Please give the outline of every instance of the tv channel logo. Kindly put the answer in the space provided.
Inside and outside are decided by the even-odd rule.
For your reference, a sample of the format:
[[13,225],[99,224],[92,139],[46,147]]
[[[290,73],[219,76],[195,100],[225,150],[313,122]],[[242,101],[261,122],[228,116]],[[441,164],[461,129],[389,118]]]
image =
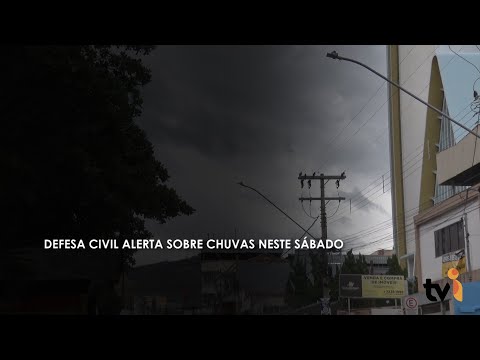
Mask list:
[[[426,279],[426,283],[422,285],[426,290],[426,296],[429,300],[434,302],[438,301],[436,296],[432,295],[432,290],[434,290],[440,299],[440,301],[444,301],[450,289],[450,285],[451,284],[447,283],[442,290],[439,284],[432,284],[431,279]],[[456,300],[462,303],[463,299],[463,286],[461,282],[457,280],[459,275],[459,271],[455,268],[450,268],[448,271],[448,276],[453,282],[453,295]]]

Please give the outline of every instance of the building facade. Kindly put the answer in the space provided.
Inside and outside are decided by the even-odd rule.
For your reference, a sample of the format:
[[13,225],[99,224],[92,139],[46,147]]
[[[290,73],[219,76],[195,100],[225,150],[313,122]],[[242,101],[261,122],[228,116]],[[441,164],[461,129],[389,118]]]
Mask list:
[[[460,272],[459,280],[464,282],[479,281],[480,249],[472,240],[480,231],[480,218],[478,193],[480,148],[476,149],[477,137],[392,85],[389,89],[389,125],[392,195],[392,219],[395,250],[403,266],[407,267],[410,280],[416,277],[421,299],[425,290],[422,284],[428,279],[442,286],[451,282],[446,273],[447,267],[457,267]],[[480,50],[475,46],[409,45],[389,45],[387,49],[388,55],[388,77],[474,132],[478,130],[479,108],[480,103],[477,94],[480,83],[480,71],[474,67],[480,67]],[[440,313],[451,313],[453,299],[446,299],[450,303],[437,306],[427,300],[425,313],[432,313],[428,308],[438,308]]]

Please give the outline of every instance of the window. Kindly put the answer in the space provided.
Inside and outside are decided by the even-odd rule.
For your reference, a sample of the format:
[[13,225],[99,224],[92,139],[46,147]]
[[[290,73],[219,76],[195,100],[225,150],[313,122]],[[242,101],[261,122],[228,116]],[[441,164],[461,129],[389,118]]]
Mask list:
[[463,226],[463,220],[462,220],[434,232],[435,250],[435,257],[438,257],[448,253],[456,251],[464,248],[465,246]]

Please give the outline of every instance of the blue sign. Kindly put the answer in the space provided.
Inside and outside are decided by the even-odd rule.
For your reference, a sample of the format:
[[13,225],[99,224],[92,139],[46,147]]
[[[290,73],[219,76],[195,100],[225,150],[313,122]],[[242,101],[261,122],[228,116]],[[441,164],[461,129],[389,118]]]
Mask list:
[[463,289],[463,300],[464,301],[460,302],[454,298],[454,311],[455,315],[480,315],[480,282],[471,282],[469,283],[462,283]]

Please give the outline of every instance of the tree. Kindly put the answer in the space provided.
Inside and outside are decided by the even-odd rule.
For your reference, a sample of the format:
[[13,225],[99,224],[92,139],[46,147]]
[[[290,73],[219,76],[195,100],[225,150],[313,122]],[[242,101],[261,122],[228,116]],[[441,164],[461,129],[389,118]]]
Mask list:
[[[398,275],[403,276],[407,279],[407,270],[401,267],[396,254],[393,254],[391,257],[387,258],[387,263],[388,269],[386,273],[386,275]],[[390,305],[394,303],[395,303],[395,299],[376,299],[375,301],[375,305],[378,306],[383,306]]]
[[[2,205],[9,215],[9,220],[4,227],[0,246],[1,250],[28,247],[41,248],[45,238],[151,238],[144,221],[150,219],[161,223],[180,215],[191,215],[194,210],[167,183],[169,176],[167,170],[155,157],[152,145],[134,120],[142,113],[141,88],[151,80],[150,70],[143,65],[142,58],[152,51],[152,46],[44,46],[2,47],[0,61],[5,71],[2,77],[1,97],[2,121],[1,142],[4,148],[0,154],[5,175],[2,179]],[[103,259],[119,258],[118,271],[133,264],[133,252],[111,252],[98,254]]]
[[337,264],[335,267],[335,275],[331,274],[330,275],[328,284],[329,292],[329,296],[331,301],[338,301],[339,297],[339,274],[340,270]]
[[305,263],[306,259],[302,259],[298,256],[291,256],[290,259],[290,270],[289,279],[287,285],[287,292],[286,301],[289,306],[293,308],[298,308],[307,305],[311,303],[309,294],[309,290],[311,286],[311,283],[307,276]]
[[409,294],[412,294],[418,292],[418,283],[417,278],[416,276],[410,279],[407,279],[408,277],[408,272],[406,268],[404,270],[400,265],[397,256],[394,254],[392,257],[387,260],[388,270],[386,274],[389,275],[403,275],[407,281]]
[[347,253],[344,259],[342,266],[342,273],[347,274],[369,274],[369,268],[364,256],[360,253],[356,258],[351,248]]
[[393,254],[392,256],[387,259],[387,263],[388,269],[386,275],[403,275],[406,279],[408,275],[407,269],[404,269],[400,266],[397,255]]
[[325,251],[312,251],[307,253],[303,257],[297,255],[290,258],[290,268],[291,270],[287,287],[287,304],[293,308],[297,308],[318,302],[324,295],[324,284],[327,274],[327,264]]
[[324,297],[324,286],[326,283],[328,272],[328,263],[327,256],[324,250],[319,251],[310,251],[309,255],[311,267],[312,280],[311,285],[311,294],[314,301],[319,301],[320,298]]
[[[345,274],[369,274],[369,268],[364,256],[361,254],[355,257],[351,248],[344,257],[340,272],[337,266],[335,276],[331,277],[329,283],[329,287],[330,297],[331,301],[339,301],[339,281],[340,273]],[[357,305],[363,304],[362,300],[358,300]],[[343,307],[346,305],[342,303]]]

